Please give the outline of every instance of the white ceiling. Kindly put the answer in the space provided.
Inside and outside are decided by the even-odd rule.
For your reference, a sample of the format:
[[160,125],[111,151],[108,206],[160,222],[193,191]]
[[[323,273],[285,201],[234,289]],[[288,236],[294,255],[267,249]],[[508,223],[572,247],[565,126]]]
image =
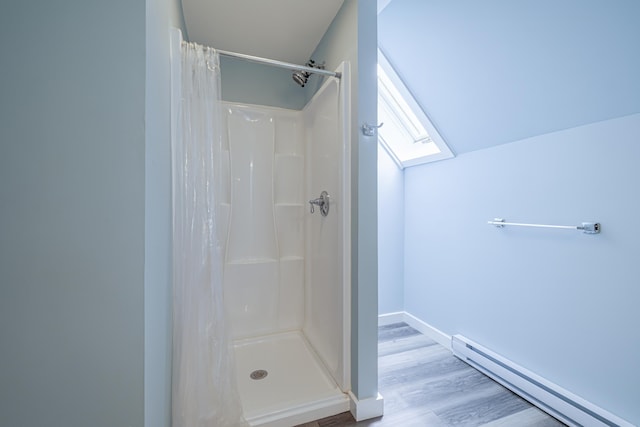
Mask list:
[[182,0],[184,17],[189,40],[219,49],[300,64],[307,62],[345,0]]

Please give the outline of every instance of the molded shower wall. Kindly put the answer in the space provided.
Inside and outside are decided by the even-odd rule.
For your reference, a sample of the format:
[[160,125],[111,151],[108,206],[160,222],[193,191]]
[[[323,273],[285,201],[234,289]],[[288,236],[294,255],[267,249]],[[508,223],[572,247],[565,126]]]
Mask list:
[[227,119],[228,155],[221,157],[229,159],[228,167],[223,168],[223,185],[228,191],[221,201],[223,210],[228,211],[220,217],[229,219],[225,271],[225,296],[233,339],[241,339],[302,328],[304,317],[304,143],[304,134],[301,121],[301,112],[265,107],[225,103],[225,114]]
[[[344,203],[346,159],[339,80],[328,81],[302,111],[224,102],[224,108],[227,139],[223,149],[221,213],[223,235],[227,236],[224,283],[225,297],[232,337],[236,340],[296,330],[301,330],[339,386],[346,391],[349,383],[345,366],[349,316],[345,311],[350,292],[345,286],[346,269],[344,216],[348,214],[348,206]],[[329,216],[321,216],[318,207],[312,215],[307,200],[319,197],[324,189],[331,195]]]
[[303,110],[306,138],[306,157],[307,194],[316,199],[324,189],[330,194],[330,210],[326,218],[317,213],[309,215],[305,206],[306,218],[305,319],[303,331],[340,387],[345,391],[350,389],[350,383],[348,367],[350,339],[350,229],[349,153],[347,122],[348,101],[344,99],[349,79],[348,69],[345,63],[339,69],[342,74],[342,80],[330,80],[320,89]]

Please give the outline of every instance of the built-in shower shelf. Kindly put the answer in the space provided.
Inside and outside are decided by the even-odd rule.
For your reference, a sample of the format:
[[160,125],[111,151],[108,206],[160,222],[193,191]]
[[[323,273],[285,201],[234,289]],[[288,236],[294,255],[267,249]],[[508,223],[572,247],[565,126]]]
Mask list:
[[255,264],[272,263],[280,261],[278,260],[280,259],[272,258],[253,258],[249,259],[239,259],[229,260],[225,263],[235,265],[242,264],[246,265],[247,264]]
[[300,154],[292,153],[287,153],[284,152],[280,153],[275,153],[275,157],[276,159],[281,158],[296,158],[302,160],[304,159],[304,156]]
[[280,261],[303,261],[304,259],[304,257],[300,256],[285,256],[280,258]]

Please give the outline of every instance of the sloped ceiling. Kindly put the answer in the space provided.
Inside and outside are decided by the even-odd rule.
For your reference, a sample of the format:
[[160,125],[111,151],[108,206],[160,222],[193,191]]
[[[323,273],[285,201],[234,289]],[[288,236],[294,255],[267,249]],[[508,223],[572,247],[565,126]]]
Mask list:
[[224,50],[299,64],[303,64],[307,62],[342,5],[344,0],[182,0],[184,18],[189,40],[205,45]]
[[455,153],[459,154],[555,131],[640,112],[640,3],[636,0],[546,0],[526,1],[500,0],[391,0],[378,15],[378,42],[381,49]]

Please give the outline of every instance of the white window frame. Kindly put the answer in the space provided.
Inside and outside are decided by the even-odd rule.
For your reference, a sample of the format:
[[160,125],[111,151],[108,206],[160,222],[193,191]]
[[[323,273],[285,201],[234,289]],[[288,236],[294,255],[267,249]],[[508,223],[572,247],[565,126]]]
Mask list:
[[[378,66],[388,78],[386,84],[378,76],[378,109],[388,109],[389,113],[387,121],[391,118],[391,123],[386,123],[379,129],[378,136],[379,141],[401,169],[412,166],[455,157],[428,117],[399,77],[380,49],[378,49]],[[402,144],[417,144],[426,144],[422,154],[417,152],[421,150],[417,145],[410,156],[403,148]],[[392,86],[389,91],[383,90],[382,85],[389,85],[389,81]],[[395,136],[384,138],[385,133],[390,134],[392,131]],[[417,124],[410,124],[417,120]],[[408,108],[408,112],[402,111]],[[381,111],[378,115],[383,116]],[[426,136],[422,131],[426,131]],[[396,99],[399,95],[400,99]]]

